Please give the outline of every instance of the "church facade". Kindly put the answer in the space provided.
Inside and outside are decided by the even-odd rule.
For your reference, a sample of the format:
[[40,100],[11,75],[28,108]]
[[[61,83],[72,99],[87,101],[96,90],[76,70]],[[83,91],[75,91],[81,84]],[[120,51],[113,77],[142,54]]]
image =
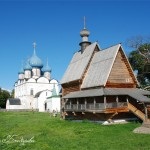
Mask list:
[[[36,51],[36,43],[33,44],[34,48],[33,55],[27,60],[18,73],[18,78],[16,82],[15,83],[14,95],[14,99],[8,99],[6,104],[6,108],[7,110],[12,109],[32,110],[40,111],[41,112],[57,110],[59,113],[60,109],[60,105],[59,88],[59,84],[57,80],[51,78],[51,70],[48,64],[48,62],[44,67],[42,60],[37,56]],[[54,102],[52,104],[52,101],[56,101]],[[54,97],[56,98],[54,100],[53,96]]]

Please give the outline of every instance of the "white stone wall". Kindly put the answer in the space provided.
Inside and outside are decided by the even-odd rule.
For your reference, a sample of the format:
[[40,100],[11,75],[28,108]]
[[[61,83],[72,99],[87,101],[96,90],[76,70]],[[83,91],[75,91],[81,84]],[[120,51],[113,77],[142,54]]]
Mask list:
[[57,112],[60,112],[60,97],[52,97],[46,100],[47,106],[47,111],[52,112],[53,112],[53,110]]
[[50,80],[51,76],[50,77],[50,72],[44,72],[44,77],[45,77]]
[[22,80],[24,79],[24,74],[19,74],[18,77],[21,81]]
[[37,76],[40,77],[41,75],[41,70],[38,68],[33,68],[32,70],[32,74],[33,76]]
[[46,111],[45,106],[46,101],[47,97],[50,97],[52,93],[53,92],[47,90],[42,92],[41,92],[40,96],[38,98],[38,106],[39,112],[45,112]]
[[25,70],[25,74],[24,77],[28,79],[31,78],[31,71],[29,70]]

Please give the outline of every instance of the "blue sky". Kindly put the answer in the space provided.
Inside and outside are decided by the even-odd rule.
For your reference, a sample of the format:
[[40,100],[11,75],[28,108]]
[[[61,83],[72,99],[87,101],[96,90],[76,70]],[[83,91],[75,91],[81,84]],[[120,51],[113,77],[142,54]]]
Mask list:
[[8,0],[0,0],[0,74],[0,87],[13,90],[14,84],[18,77],[18,72],[20,69],[23,61],[24,61],[33,54],[33,42],[37,42],[36,52],[45,65],[48,58],[49,65],[52,69],[52,77],[60,81],[72,57],[73,53],[80,49],[79,44],[81,40],[79,33],[83,28],[83,17],[86,16],[86,27],[90,32],[89,41],[93,42],[97,41],[102,49],[103,49],[121,42],[127,55],[131,50],[125,44],[128,39],[134,36],[142,35],[143,36],[150,36],[150,2],[142,0],[121,0],[123,1],[115,0],[65,0],[43,0],[39,1],[33,0],[24,0],[20,1]]

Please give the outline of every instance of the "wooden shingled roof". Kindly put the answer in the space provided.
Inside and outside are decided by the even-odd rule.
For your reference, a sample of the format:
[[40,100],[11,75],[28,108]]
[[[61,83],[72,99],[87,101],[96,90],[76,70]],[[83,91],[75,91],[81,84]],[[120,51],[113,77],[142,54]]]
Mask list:
[[82,88],[87,88],[91,87],[100,86],[100,85],[102,86],[106,84],[107,80],[108,77],[112,67],[114,61],[117,53],[120,46],[120,44],[114,46],[98,52],[94,55],[93,59],[84,80],[83,79],[83,83],[81,87]]
[[[121,45],[122,44],[118,44],[110,47],[103,50],[100,50],[98,45],[97,42],[95,42],[87,47],[82,54],[81,51],[76,52],[73,57],[61,81],[61,85],[62,84],[68,83],[73,81],[82,79],[81,89],[86,89],[96,87],[105,87],[112,71],[112,68],[113,66],[119,51],[123,56],[123,58],[118,58],[120,59],[124,59],[124,62],[125,70],[129,77],[135,84],[136,85],[138,85],[138,82],[136,78],[125,54]],[[93,53],[96,48],[96,46],[97,46],[99,50],[92,56]],[[123,71],[121,76],[125,75],[124,74]],[[125,80],[124,77],[123,80]],[[91,63],[90,61],[91,59]],[[88,65],[88,69],[87,67]],[[84,77],[83,75],[84,73]]]
[[72,59],[63,77],[61,81],[61,84],[67,83],[73,81],[81,79],[83,74],[84,74],[84,72],[90,60],[95,48],[97,44],[96,42],[88,46],[84,52],[83,53],[80,51],[79,51],[74,54]]
[[121,44],[117,44],[117,45],[110,47],[106,49],[100,51],[96,53],[95,54],[93,58],[90,66],[85,77],[81,86],[81,88],[88,88],[100,86],[105,86],[107,82],[113,66],[117,55],[120,49],[126,59],[126,62],[128,66],[128,70],[129,69],[131,74],[134,81],[138,86],[138,82],[135,76],[134,75],[133,71],[123,50],[121,46]]

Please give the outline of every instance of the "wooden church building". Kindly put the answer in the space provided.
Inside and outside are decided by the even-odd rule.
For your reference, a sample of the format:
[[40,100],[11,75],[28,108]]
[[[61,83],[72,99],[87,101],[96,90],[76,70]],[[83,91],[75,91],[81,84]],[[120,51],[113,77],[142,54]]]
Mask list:
[[90,33],[85,27],[80,33],[82,40],[80,44],[80,50],[75,53],[74,54],[71,61],[64,74],[61,81],[62,91],[62,116],[66,119],[82,120],[84,119],[102,122],[103,123],[115,122],[131,120],[139,119],[143,121],[149,121],[150,115],[150,98],[148,98],[150,92],[138,88],[138,82],[129,62],[120,43],[105,49],[100,49],[100,48],[97,42],[92,43],[88,41],[88,37]]

